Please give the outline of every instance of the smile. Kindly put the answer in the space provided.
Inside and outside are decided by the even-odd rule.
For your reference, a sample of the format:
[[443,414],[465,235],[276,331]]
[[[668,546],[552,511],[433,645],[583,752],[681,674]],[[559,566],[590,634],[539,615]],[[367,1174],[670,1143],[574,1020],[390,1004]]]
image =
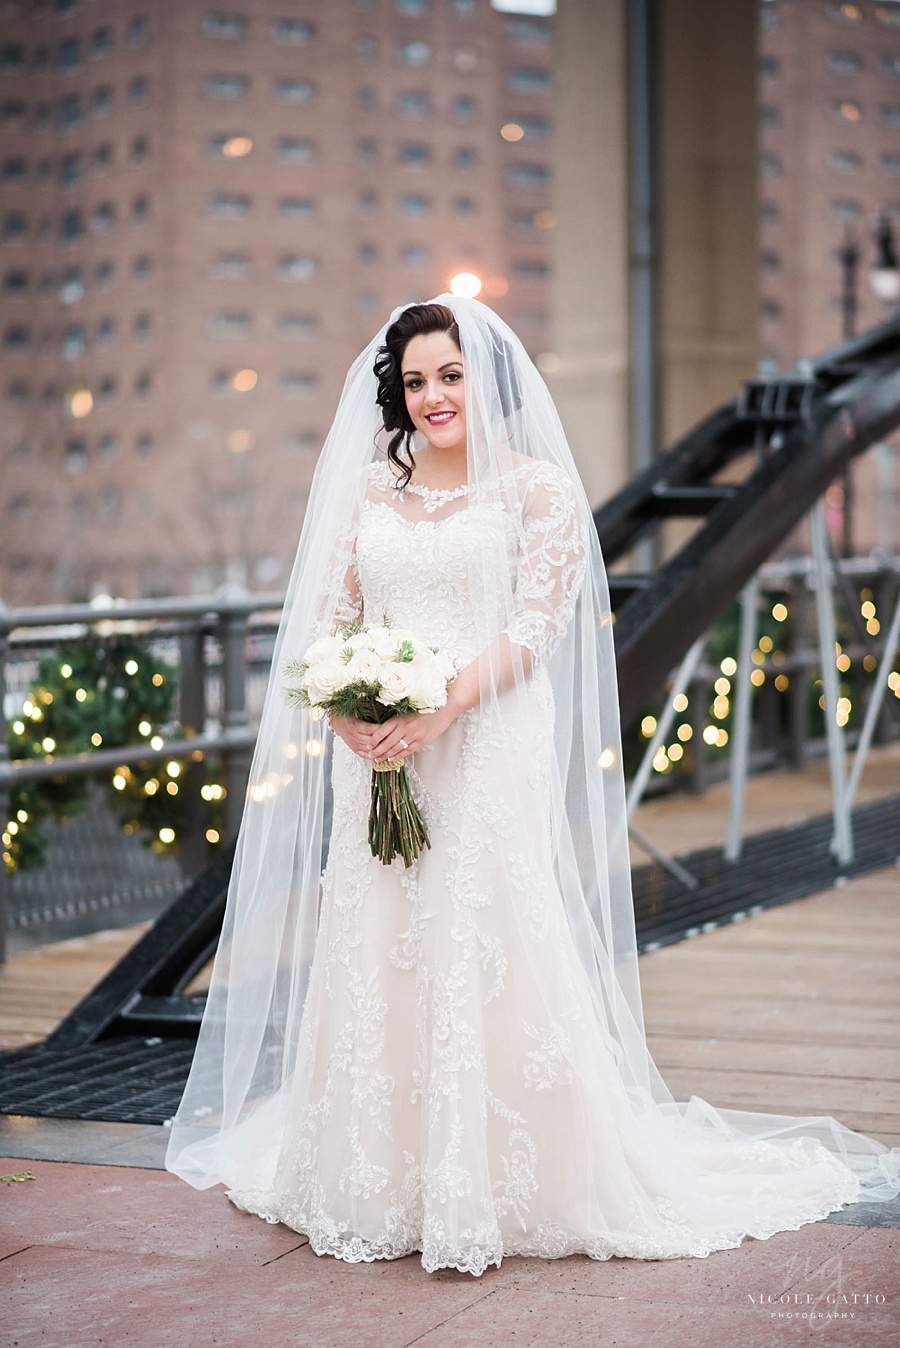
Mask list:
[[456,415],[456,411],[448,411],[430,414],[426,414],[426,420],[433,425],[440,425],[445,424]]

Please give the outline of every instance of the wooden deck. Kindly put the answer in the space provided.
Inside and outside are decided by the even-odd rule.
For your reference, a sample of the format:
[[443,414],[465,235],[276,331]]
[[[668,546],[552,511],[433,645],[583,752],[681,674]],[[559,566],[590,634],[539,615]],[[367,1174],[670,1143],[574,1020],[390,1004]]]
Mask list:
[[[793,1114],[828,1114],[887,1143],[900,1144],[900,870],[892,868],[641,957],[641,969],[648,1039],[653,1054],[676,1099],[696,1094],[716,1105]],[[22,1046],[42,1039],[145,929],[134,927],[50,945],[13,958],[0,973],[0,1047]]]

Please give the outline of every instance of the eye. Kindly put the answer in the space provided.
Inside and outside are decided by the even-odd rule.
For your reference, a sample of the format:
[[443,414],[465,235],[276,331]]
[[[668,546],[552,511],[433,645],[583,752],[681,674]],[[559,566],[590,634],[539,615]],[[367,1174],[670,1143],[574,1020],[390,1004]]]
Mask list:
[[458,371],[450,371],[445,374],[444,378],[453,382],[454,383],[459,382],[462,376]]
[[405,383],[405,387],[410,390],[412,390],[420,386],[422,382],[420,379],[413,378]]

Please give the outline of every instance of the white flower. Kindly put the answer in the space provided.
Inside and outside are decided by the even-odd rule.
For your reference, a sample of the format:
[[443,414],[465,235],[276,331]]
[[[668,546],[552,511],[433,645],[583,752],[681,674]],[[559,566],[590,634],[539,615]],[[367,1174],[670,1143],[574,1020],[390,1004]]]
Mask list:
[[381,627],[369,629],[370,647],[380,659],[390,661],[395,657],[399,647],[399,641],[396,633],[390,629]]
[[303,661],[308,664],[315,664],[322,660],[334,658],[342,648],[344,644],[343,639],[337,635],[328,635],[320,638],[313,642],[307,651]]
[[326,701],[349,682],[347,675],[347,666],[335,657],[318,662],[308,672],[305,684],[312,703]]
[[372,649],[370,633],[365,629],[349,637],[343,644],[342,649],[348,648],[354,652]]
[[377,696],[377,700],[384,705],[392,705],[410,696],[412,690],[415,684],[416,674],[410,662],[393,662],[383,666],[381,676],[381,689]]
[[357,649],[345,667],[348,683],[362,682],[368,684],[373,684],[379,681],[380,672],[382,668],[382,662],[374,652],[368,649]]

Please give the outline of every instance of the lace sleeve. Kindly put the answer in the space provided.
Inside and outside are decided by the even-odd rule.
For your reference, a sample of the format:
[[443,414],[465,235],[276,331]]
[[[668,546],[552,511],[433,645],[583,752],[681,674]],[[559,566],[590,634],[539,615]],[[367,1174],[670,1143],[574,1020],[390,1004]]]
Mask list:
[[546,661],[552,656],[571,622],[587,565],[587,539],[581,510],[568,476],[554,465],[543,464],[529,478],[522,509],[523,535],[520,552],[515,591],[516,613],[505,630],[511,641],[528,649],[536,661]]

